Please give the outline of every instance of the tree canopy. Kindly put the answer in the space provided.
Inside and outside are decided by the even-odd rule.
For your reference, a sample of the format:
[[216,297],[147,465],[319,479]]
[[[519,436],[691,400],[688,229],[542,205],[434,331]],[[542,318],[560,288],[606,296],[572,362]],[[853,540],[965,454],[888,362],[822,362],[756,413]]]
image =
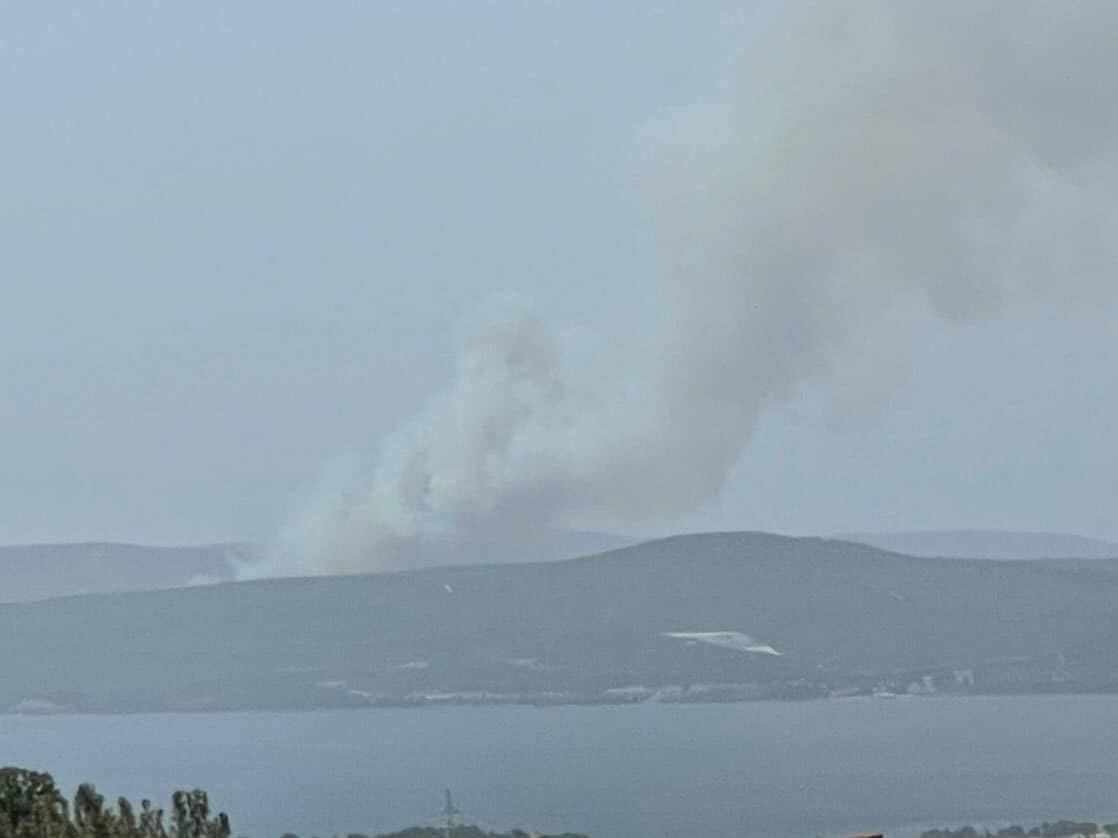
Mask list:
[[115,806],[108,805],[92,784],[81,784],[71,804],[59,790],[50,774],[16,767],[0,768],[0,838],[231,838],[229,818],[223,813],[212,814],[207,793],[203,790],[177,791],[172,795],[169,818],[148,800],[142,801],[138,810],[124,796],[118,799]]

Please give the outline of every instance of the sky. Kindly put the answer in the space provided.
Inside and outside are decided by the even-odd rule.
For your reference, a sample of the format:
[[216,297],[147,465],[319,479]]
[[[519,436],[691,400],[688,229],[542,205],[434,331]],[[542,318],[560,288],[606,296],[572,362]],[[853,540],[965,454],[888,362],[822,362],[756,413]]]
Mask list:
[[[1,542],[120,540],[169,544],[272,538],[301,510],[330,471],[375,459],[384,439],[411,420],[455,375],[455,336],[463,319],[491,298],[512,293],[557,322],[580,324],[610,342],[652,305],[647,276],[657,270],[655,248],[632,176],[641,132],[708,90],[723,40],[732,36],[744,51],[763,48],[764,12],[729,30],[723,3],[264,3],[151,5],[20,4],[0,11],[0,230]],[[856,329],[825,377],[809,378],[765,411],[716,497],[645,519],[595,522],[636,536],[702,529],[762,529],[793,533],[952,528],[1026,529],[1118,537],[1116,338],[1110,301],[1070,309],[1042,298],[980,319],[935,317],[914,305]]]

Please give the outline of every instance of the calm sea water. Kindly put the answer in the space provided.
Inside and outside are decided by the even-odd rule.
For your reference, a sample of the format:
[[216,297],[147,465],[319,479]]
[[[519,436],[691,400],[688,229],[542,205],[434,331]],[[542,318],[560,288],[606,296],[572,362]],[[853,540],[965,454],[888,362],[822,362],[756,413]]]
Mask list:
[[49,769],[68,788],[92,778],[104,794],[165,798],[171,788],[200,785],[211,790],[217,804],[231,812],[237,832],[274,838],[289,830],[305,836],[387,829],[434,819],[444,787],[451,787],[461,808],[483,826],[579,830],[598,838],[827,836],[874,828],[905,837],[930,824],[1047,820],[1063,816],[1118,820],[1118,697],[1044,697],[1038,698],[910,699],[720,705],[538,708],[460,708],[276,714],[164,715],[105,717],[0,717],[0,762]]

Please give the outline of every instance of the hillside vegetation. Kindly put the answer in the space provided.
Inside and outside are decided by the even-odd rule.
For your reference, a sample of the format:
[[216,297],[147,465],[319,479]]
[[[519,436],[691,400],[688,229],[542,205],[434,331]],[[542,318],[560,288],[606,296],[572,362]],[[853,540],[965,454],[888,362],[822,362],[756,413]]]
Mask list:
[[468,701],[580,702],[804,697],[903,689],[1011,692],[1118,690],[1118,561],[1001,561],[916,559],[846,542],[732,533],[672,537],[577,560],[534,564],[450,567],[383,575],[273,580],[157,592],[92,596],[0,606],[0,708],[12,711],[133,711],[335,707]]

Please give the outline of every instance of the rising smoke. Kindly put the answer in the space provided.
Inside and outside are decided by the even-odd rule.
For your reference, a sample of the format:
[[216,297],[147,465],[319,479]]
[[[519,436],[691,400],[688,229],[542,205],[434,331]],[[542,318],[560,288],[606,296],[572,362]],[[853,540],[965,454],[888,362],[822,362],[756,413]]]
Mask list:
[[658,304],[634,352],[554,328],[523,302],[501,300],[462,328],[453,383],[417,418],[386,441],[372,474],[321,494],[279,541],[266,573],[311,573],[391,569],[453,558],[460,545],[496,543],[586,520],[637,520],[692,511],[718,494],[764,412],[831,371],[852,337],[872,329],[901,305],[921,304],[945,319],[988,317],[1029,299],[1062,306],[1096,298],[1114,285],[1118,50],[1118,4],[1111,2],[817,2],[760,17],[726,19],[723,58],[710,91],[640,130],[633,158],[641,214],[650,231],[658,273],[648,285]]

